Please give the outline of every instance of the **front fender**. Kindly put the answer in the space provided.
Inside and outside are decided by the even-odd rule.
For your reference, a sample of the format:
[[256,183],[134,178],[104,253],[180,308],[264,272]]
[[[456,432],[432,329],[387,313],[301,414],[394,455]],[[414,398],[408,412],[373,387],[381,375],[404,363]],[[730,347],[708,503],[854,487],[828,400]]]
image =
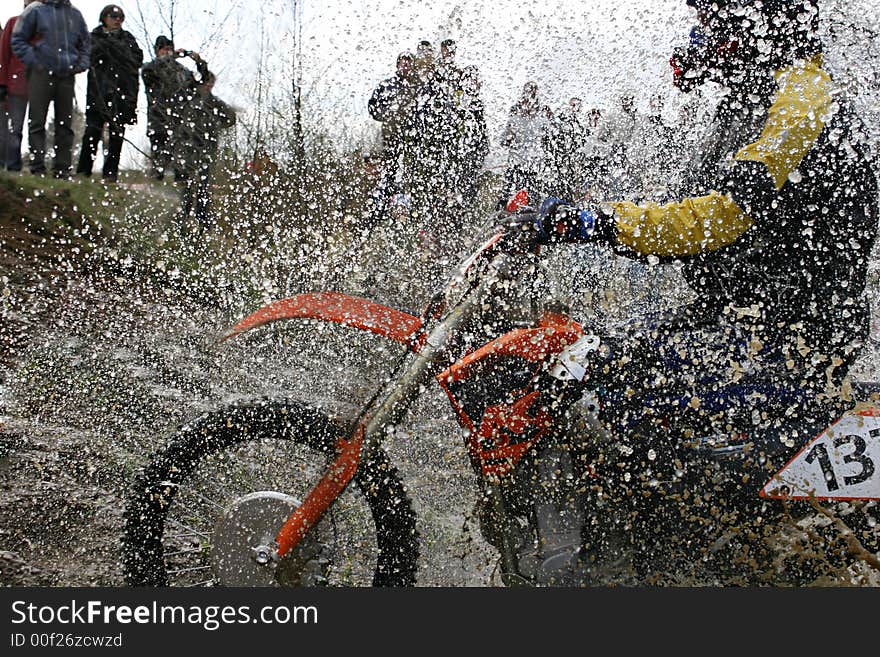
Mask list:
[[224,333],[220,338],[221,342],[261,326],[282,320],[293,319],[314,319],[341,324],[376,334],[409,346],[416,352],[420,344],[419,336],[422,323],[420,318],[365,299],[336,292],[323,292],[302,294],[270,303],[244,318]]

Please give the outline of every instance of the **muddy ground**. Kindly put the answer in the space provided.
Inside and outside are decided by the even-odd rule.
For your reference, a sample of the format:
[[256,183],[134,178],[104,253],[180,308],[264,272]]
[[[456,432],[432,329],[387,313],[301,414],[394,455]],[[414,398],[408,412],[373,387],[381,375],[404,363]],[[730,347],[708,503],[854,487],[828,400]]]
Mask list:
[[[181,277],[157,264],[139,268],[114,250],[112,231],[89,218],[64,191],[24,197],[0,185],[0,295],[3,304],[0,334],[0,584],[7,586],[123,586],[120,558],[123,503],[134,473],[180,424],[227,402],[263,396],[302,398],[344,418],[368,397],[400,353],[399,347],[343,329],[301,324],[258,332],[218,346],[213,340],[236,319],[254,308],[253,299],[215,288],[210,294],[181,283]],[[500,586],[497,553],[482,539],[474,513],[476,485],[456,423],[439,388],[429,389],[387,446],[415,508],[421,540],[420,586]],[[863,585],[877,581],[861,575],[834,583]],[[873,350],[860,365],[863,374],[874,372]]]
[[[80,217],[64,191],[27,199],[0,186],[0,252],[3,304],[0,359],[0,584],[8,586],[122,586],[120,559],[123,502],[134,473],[182,422],[229,401],[268,395],[276,397],[305,392],[313,402],[344,415],[356,399],[365,399],[384,367],[399,356],[399,350],[356,343],[363,338],[342,333],[321,338],[328,350],[310,350],[308,359],[296,358],[298,342],[312,343],[311,328],[268,333],[218,347],[211,342],[247,306],[207,300],[171,277],[127,268],[94,246],[103,240],[80,239],[82,228],[72,231],[68,222],[61,228],[21,217]],[[409,426],[400,427],[389,447],[418,513],[423,547],[421,583],[428,585],[492,585],[495,556],[481,538],[470,515],[475,501],[475,485],[456,426],[441,405],[439,388],[428,395]],[[354,372],[343,386],[338,372]],[[327,362],[335,363],[333,375],[324,370]],[[369,361],[351,355],[371,353]]]

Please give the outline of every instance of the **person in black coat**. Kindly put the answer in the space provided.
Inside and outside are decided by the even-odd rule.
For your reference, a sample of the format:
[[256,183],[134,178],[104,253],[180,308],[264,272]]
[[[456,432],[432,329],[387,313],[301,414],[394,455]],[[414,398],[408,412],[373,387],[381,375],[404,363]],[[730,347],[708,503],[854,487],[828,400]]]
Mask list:
[[410,167],[415,137],[414,122],[416,101],[418,92],[418,80],[414,69],[415,61],[414,56],[408,52],[403,52],[397,56],[395,75],[382,81],[375,89],[368,102],[368,111],[374,120],[381,122],[383,169],[385,177],[392,181],[396,180],[398,169],[402,166]]
[[143,54],[133,35],[120,27],[125,17],[121,8],[115,5],[106,5],[100,13],[100,25],[91,32],[90,68],[88,76],[86,118],[86,125],[77,169],[77,173],[89,177],[92,172],[93,161],[105,124],[109,129],[109,147],[105,154],[102,179],[115,182],[118,176],[118,169],[125,127],[136,122],[136,112],[139,83],[139,71],[143,61]]

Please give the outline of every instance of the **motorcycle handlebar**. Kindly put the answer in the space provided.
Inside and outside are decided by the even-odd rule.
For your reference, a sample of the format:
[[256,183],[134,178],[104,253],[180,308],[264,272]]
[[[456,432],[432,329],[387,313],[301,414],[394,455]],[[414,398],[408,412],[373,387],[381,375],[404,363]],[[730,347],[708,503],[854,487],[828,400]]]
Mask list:
[[532,211],[520,211],[510,216],[498,227],[503,234],[497,245],[498,250],[511,254],[520,254],[537,253],[540,249],[540,235],[537,229],[536,212]]

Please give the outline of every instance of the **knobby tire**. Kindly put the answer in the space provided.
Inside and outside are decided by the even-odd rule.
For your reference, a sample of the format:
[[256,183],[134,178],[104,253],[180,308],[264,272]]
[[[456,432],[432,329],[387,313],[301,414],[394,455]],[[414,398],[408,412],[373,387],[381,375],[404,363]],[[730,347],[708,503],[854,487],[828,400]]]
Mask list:
[[[302,444],[329,457],[335,454],[337,439],[344,434],[342,429],[322,412],[296,401],[261,400],[231,405],[208,413],[181,428],[172,438],[167,447],[153,455],[136,479],[126,506],[123,545],[123,569],[126,582],[132,586],[168,586],[163,540],[166,517],[176,494],[204,458],[250,441],[263,440],[284,440]],[[418,541],[414,511],[397,472],[383,450],[377,448],[367,462],[362,462],[353,481],[369,507],[375,527],[378,550],[372,585],[377,586],[411,586],[415,584],[418,554]]]

